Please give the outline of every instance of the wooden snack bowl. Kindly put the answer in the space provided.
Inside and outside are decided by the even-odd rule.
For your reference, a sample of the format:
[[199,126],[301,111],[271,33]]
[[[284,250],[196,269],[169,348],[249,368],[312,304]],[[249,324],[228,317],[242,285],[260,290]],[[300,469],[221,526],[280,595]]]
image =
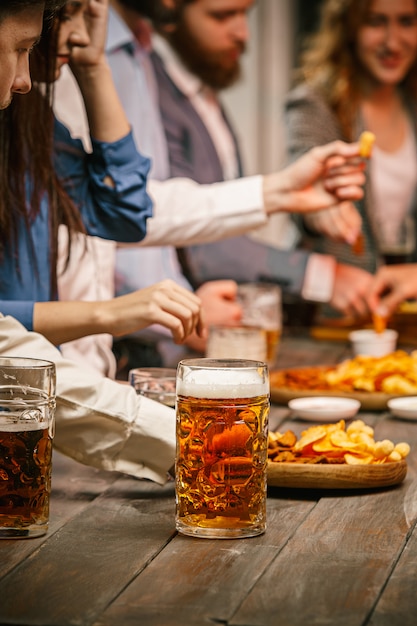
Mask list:
[[405,479],[407,472],[407,465],[406,460],[377,464],[351,465],[345,464],[318,464],[278,462],[268,461],[267,480],[268,486],[298,488],[327,489],[368,489],[392,486],[400,483]]

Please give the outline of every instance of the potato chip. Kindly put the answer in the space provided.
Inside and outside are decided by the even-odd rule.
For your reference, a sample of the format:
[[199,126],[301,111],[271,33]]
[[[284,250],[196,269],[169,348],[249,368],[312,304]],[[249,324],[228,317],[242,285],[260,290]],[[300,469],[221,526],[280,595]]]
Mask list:
[[410,447],[408,443],[402,442],[395,445],[391,440],[374,441],[373,429],[361,420],[356,420],[347,427],[342,419],[340,422],[323,425],[313,426],[302,432],[299,441],[291,430],[284,433],[270,433],[269,437],[268,452],[269,459],[274,462],[317,463],[343,463],[351,465],[376,464],[401,461],[410,453]]
[[345,460],[346,464],[351,465],[370,464],[372,463],[374,458],[372,455],[366,454],[354,454],[349,453],[345,454]]

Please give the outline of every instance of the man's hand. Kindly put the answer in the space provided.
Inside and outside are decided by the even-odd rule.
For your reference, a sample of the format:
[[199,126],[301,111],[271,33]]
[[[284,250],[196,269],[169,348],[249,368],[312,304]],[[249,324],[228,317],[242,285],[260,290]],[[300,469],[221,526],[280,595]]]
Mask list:
[[358,267],[337,263],[336,268],[334,285],[332,297],[329,304],[349,317],[360,318],[367,318],[370,314],[370,310],[367,299],[371,285],[374,279],[373,275]]
[[328,237],[335,241],[343,241],[351,245],[355,243],[361,230],[362,219],[352,202],[346,201],[340,203],[338,206],[328,209],[307,214],[304,217],[305,224],[310,230]]
[[365,161],[359,157],[359,143],[348,144],[341,141],[336,141],[326,145],[313,148],[294,163],[279,172],[264,177],[264,197],[265,209],[267,213],[282,211],[305,213],[339,206],[341,202],[360,200],[363,196],[363,186],[365,182]]

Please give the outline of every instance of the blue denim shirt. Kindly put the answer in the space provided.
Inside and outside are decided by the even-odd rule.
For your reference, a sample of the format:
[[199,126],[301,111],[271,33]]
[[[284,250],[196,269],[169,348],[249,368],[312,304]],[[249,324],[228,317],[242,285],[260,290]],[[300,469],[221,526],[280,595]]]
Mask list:
[[[65,126],[56,120],[55,127],[55,152],[54,159],[56,171],[65,188],[80,210],[87,232],[92,235],[123,242],[133,242],[142,240],[146,233],[146,219],[152,215],[152,203],[146,191],[146,182],[151,162],[138,153],[131,133],[116,142],[106,143],[92,140],[93,153],[86,153],[80,140],[72,138]],[[43,201],[39,215],[31,222],[30,237],[23,222],[19,230],[16,247],[9,243],[0,262],[0,311],[5,315],[11,315],[32,331],[34,302],[52,300],[50,286],[50,263],[48,205]],[[109,175],[114,182],[114,187],[109,187],[103,180]]]

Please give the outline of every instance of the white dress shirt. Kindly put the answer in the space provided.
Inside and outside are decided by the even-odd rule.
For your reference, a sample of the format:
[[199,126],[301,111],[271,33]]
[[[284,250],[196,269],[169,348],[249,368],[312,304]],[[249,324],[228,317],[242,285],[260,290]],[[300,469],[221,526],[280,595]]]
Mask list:
[[[172,248],[143,248],[147,246],[180,246],[212,241],[244,232],[249,229],[264,224],[267,220],[263,207],[262,177],[256,176],[220,185],[199,185],[187,179],[174,179],[161,182],[155,180],[149,181],[148,190],[154,202],[154,214],[147,224],[147,234],[139,248],[134,247],[128,263],[130,277],[135,266],[137,281],[130,286],[130,291],[169,277],[184,285],[188,284],[181,272],[175,252]],[[152,71],[146,51],[140,50],[131,32],[114,11],[110,8],[107,52],[115,81],[139,148],[143,153],[152,158],[152,176],[164,179],[168,174],[167,150],[157,104]],[[89,240],[89,252],[84,253],[84,244],[72,246],[70,263],[66,272],[58,278],[60,300],[92,300],[113,298],[115,294],[115,243]],[[55,112],[76,137],[80,137],[88,148],[89,142],[89,130],[82,98],[77,85],[69,69],[65,66],[55,88]],[[83,364],[87,363],[105,375],[114,376],[115,364],[111,349],[112,337],[101,335],[82,339],[62,345],[63,354]],[[121,251],[119,273],[119,285],[121,292],[128,289],[121,286],[127,252]],[[66,260],[67,234],[63,231],[60,235],[60,255]]]
[[4,317],[0,315],[0,356],[17,356],[49,360],[55,363],[57,380],[56,430],[53,445],[63,453],[82,463],[106,470],[122,472],[140,478],[146,478],[162,484],[167,481],[167,471],[172,467],[175,457],[175,410],[138,394],[129,385],[118,383],[80,366],[62,356],[60,352],[41,335],[26,330],[21,324],[11,317]]

